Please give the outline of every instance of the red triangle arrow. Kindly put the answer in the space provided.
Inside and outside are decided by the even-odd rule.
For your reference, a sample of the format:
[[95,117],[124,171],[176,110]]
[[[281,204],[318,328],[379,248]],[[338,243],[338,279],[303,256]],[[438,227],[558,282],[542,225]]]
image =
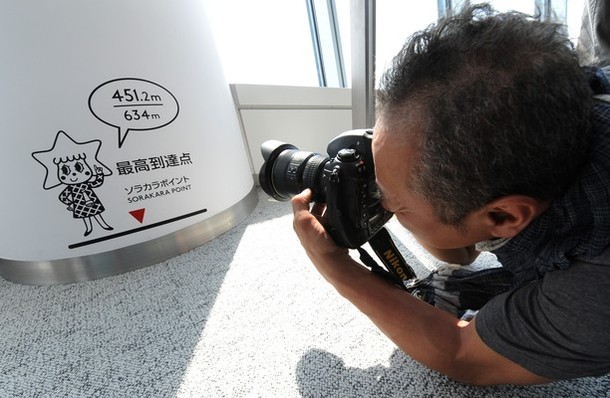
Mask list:
[[143,222],[145,212],[145,208],[141,208],[141,209],[134,210],[129,212],[135,219],[141,223]]

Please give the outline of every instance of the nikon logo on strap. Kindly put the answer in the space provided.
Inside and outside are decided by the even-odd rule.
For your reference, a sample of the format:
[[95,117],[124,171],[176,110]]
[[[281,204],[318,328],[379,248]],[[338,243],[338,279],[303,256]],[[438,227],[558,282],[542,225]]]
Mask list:
[[413,277],[410,277],[406,274],[401,265],[401,262],[394,251],[395,250],[389,249],[382,254],[385,259],[385,263],[389,265],[394,272],[393,273],[398,276],[401,280],[405,281],[410,279]]

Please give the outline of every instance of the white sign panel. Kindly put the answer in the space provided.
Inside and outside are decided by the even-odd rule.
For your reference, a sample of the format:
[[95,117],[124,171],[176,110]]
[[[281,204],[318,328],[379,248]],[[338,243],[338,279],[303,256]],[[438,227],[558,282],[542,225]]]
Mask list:
[[148,241],[202,222],[230,208],[251,192],[253,183],[247,156],[228,85],[225,81],[200,1],[118,1],[89,2],[65,0],[33,3],[26,1],[6,2],[0,15],[0,47],[3,51],[0,67],[0,126],[2,133],[0,168],[5,189],[0,202],[0,259],[31,262],[64,259],[103,253]]

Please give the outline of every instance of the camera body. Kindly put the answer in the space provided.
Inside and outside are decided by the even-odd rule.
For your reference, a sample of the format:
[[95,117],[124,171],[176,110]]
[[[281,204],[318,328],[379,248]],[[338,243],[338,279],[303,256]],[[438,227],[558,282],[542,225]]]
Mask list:
[[328,157],[313,152],[299,151],[295,146],[277,141],[268,141],[262,144],[261,150],[265,161],[259,174],[260,185],[266,193],[278,200],[286,200],[308,188],[312,189],[314,202],[326,204],[326,209],[320,221],[337,245],[349,248],[358,248],[378,232],[393,214],[381,207],[379,191],[376,184],[371,144],[373,131],[361,129],[344,132],[329,142],[327,149]]

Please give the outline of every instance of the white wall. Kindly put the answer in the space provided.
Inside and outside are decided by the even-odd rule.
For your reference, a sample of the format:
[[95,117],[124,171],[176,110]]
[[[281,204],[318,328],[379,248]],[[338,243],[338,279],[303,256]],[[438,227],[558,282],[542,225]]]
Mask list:
[[265,140],[274,139],[290,143],[305,151],[319,152],[325,155],[328,142],[342,132],[352,128],[351,89],[337,88],[274,86],[242,84],[232,84],[231,89],[250,158],[252,173],[257,176],[263,163],[260,147]]

